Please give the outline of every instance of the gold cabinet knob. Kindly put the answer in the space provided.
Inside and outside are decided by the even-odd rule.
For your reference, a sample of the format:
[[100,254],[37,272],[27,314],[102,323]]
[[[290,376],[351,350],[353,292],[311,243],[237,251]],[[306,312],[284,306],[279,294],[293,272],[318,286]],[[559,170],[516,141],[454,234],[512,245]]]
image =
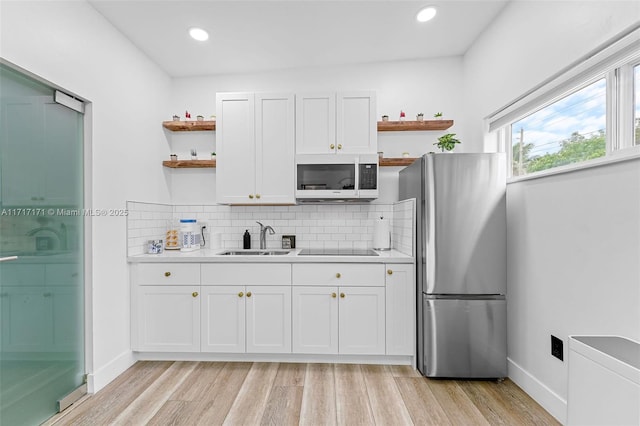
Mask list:
[[254,197],[253,193],[252,195],[251,193],[249,196],[250,199],[253,199]]
[[387,274],[390,275],[394,274],[393,273],[393,272],[390,268],[388,271],[387,269]]
[[340,298],[345,298],[345,294],[344,293],[340,293]]
[[198,296],[200,294],[197,292],[193,292],[192,295],[194,298]]
[[337,296],[337,295],[334,291],[331,295],[332,298],[336,298]]
[[336,278],[341,278],[341,274],[340,273],[336,273]]
[[330,144],[330,149],[335,149],[335,145],[334,144]]
[[341,144],[337,144],[339,145],[337,146],[339,150],[342,149],[342,145]]
[[259,199],[261,198],[260,194],[256,194],[255,196],[258,200]]
[[164,273],[165,278],[166,277],[170,277],[171,276],[171,272],[168,272],[168,271]]
[[238,298],[239,296],[240,298],[244,296],[244,293],[243,292],[239,292],[238,294]]
[[246,293],[247,298],[248,297],[251,297],[252,295],[252,294],[250,291]]

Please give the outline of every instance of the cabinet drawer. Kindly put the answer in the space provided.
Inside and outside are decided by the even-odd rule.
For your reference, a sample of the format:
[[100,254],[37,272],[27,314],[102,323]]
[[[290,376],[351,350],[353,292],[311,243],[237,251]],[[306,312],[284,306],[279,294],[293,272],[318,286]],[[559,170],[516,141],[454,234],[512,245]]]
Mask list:
[[200,264],[164,263],[140,264],[133,265],[132,272],[132,283],[139,285],[200,285]]
[[4,286],[40,286],[44,285],[45,279],[45,269],[43,264],[9,264],[12,262],[2,263],[2,268],[0,271],[0,282]]
[[385,278],[384,269],[384,265],[380,264],[359,264],[337,263],[326,263],[322,264],[292,264],[293,272],[292,276],[294,285],[318,285],[341,286],[384,286]]
[[49,285],[74,286],[79,285],[82,277],[80,272],[82,267],[81,265],[76,263],[77,264],[46,264],[46,284]]
[[239,263],[227,264],[210,263],[202,265],[202,285],[291,285],[291,264],[243,264]]

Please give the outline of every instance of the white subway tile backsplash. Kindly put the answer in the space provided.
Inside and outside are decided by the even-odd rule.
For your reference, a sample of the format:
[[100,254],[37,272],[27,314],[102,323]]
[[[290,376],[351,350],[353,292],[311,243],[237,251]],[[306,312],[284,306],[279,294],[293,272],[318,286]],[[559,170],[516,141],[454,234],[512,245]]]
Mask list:
[[194,218],[207,225],[210,232],[221,233],[223,248],[242,248],[242,235],[247,228],[252,236],[252,247],[258,247],[259,227],[256,220],[273,227],[276,234],[267,236],[267,248],[280,248],[282,235],[296,235],[296,245],[300,248],[352,248],[363,249],[372,247],[373,224],[375,219],[382,216],[392,219],[392,243],[393,247],[407,254],[413,254],[414,223],[414,199],[391,204],[315,205],[285,206],[236,206],[214,205],[172,205],[128,201],[129,215],[127,219],[128,245],[128,254],[133,255],[143,253],[147,239],[163,239],[168,225],[180,218]]

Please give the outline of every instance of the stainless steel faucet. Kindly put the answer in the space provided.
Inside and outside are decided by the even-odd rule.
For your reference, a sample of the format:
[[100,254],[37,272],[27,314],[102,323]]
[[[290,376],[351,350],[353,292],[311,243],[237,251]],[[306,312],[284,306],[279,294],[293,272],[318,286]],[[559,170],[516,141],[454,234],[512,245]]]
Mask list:
[[259,241],[260,249],[265,249],[266,247],[266,231],[268,230],[270,235],[274,235],[275,233],[274,229],[270,226],[265,226],[261,223],[259,222],[255,222],[260,225],[260,239]]

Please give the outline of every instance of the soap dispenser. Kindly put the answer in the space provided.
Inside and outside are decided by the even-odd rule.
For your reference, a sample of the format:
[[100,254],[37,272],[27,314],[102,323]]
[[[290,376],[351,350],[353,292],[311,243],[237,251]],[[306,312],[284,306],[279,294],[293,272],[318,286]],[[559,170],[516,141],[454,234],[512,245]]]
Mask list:
[[250,249],[251,247],[251,238],[250,234],[248,230],[245,230],[245,232],[243,236],[243,248],[246,249]]

